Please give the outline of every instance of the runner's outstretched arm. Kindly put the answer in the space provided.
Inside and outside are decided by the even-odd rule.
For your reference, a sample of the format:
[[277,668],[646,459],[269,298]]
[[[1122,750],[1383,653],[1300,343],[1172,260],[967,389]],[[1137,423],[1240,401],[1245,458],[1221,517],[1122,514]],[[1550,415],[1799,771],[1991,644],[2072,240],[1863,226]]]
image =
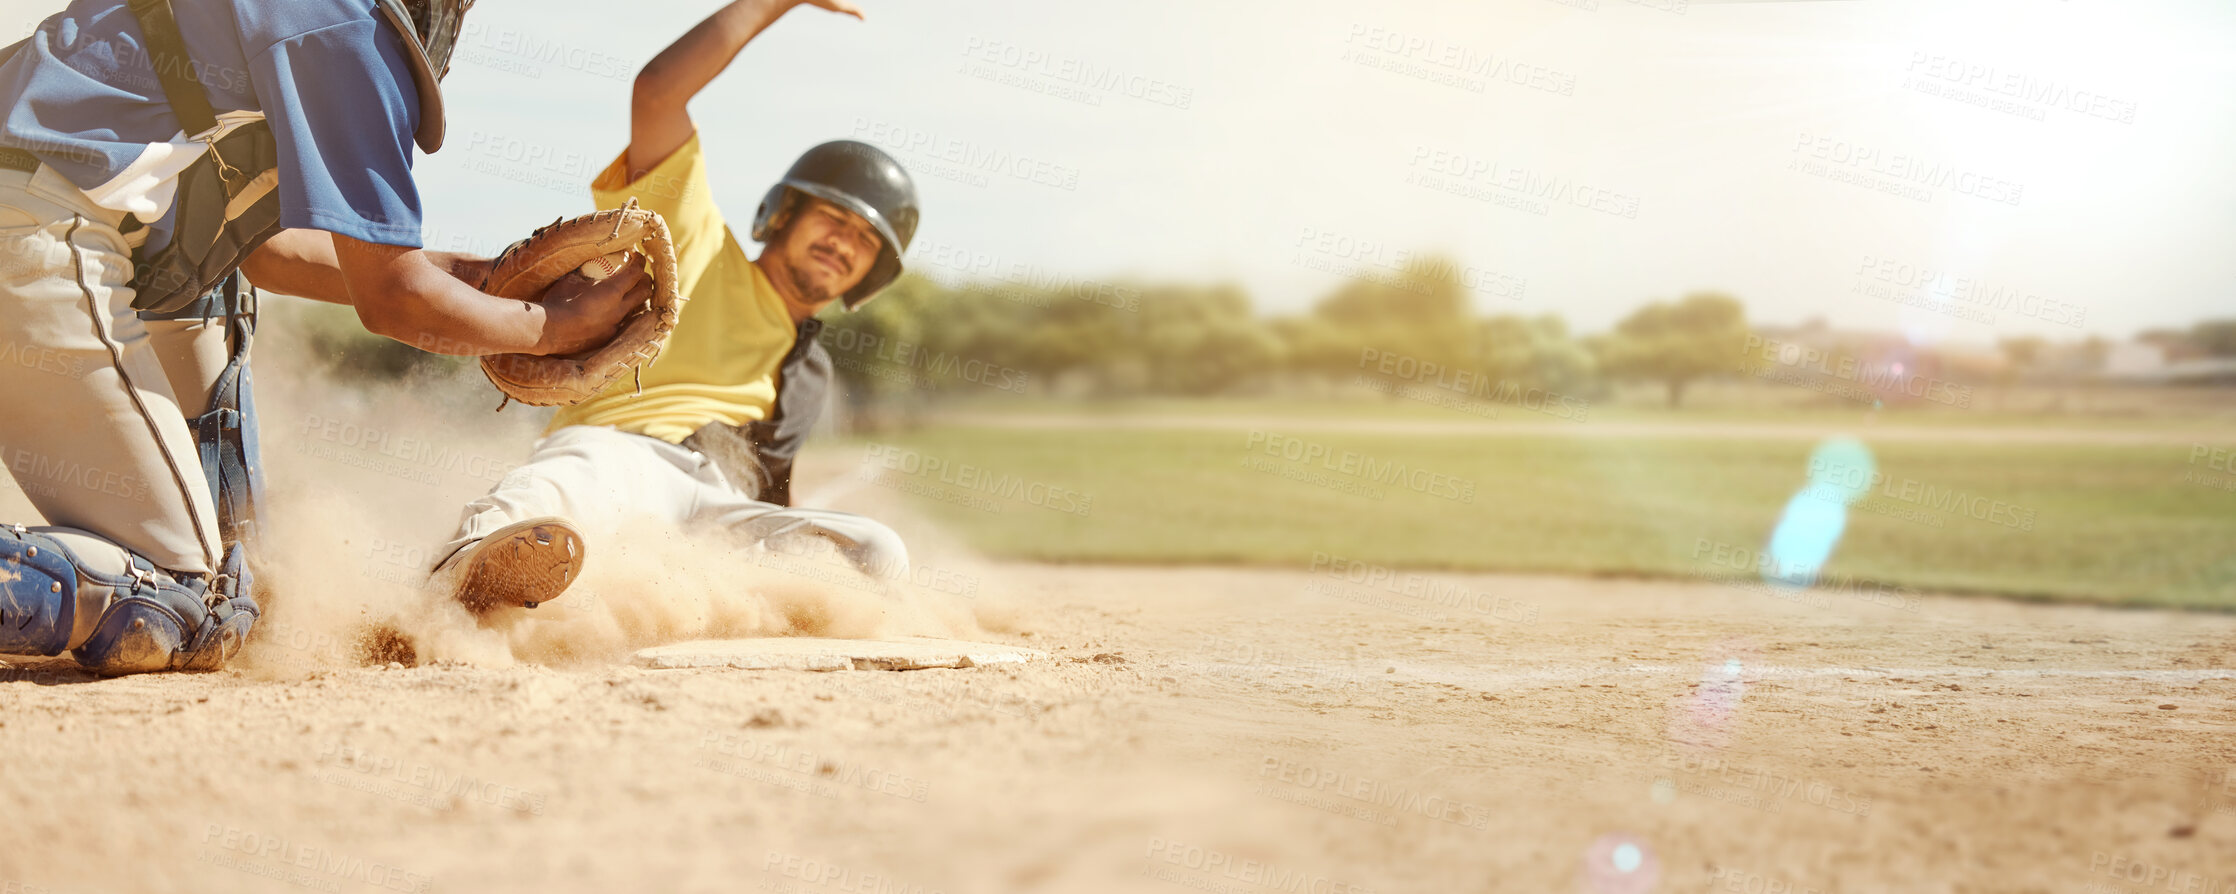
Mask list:
[[685,105],[729,65],[746,44],[796,5],[809,5],[862,18],[862,12],[847,0],[735,0],[702,21],[648,62],[635,79],[632,99],[631,138],[627,153],[630,180],[637,180],[690,139],[695,130]]

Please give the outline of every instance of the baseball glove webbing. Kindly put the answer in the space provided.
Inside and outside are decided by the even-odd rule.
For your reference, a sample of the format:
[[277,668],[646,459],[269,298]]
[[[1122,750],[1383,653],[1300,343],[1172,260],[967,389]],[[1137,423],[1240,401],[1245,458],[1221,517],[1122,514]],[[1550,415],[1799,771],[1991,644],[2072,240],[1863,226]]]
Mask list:
[[546,289],[587,262],[620,251],[636,251],[649,262],[655,290],[647,306],[628,317],[617,334],[603,345],[574,355],[548,356],[515,353],[483,356],[481,366],[485,375],[506,397],[498,409],[513,399],[534,406],[573,405],[596,395],[626,371],[636,375],[641,393],[641,367],[656,358],[673,330],[686,298],[679,293],[673,246],[666,223],[657,213],[639,208],[633,198],[621,208],[555,221],[508,247],[495,259],[480,287],[483,292],[503,298],[538,301]]

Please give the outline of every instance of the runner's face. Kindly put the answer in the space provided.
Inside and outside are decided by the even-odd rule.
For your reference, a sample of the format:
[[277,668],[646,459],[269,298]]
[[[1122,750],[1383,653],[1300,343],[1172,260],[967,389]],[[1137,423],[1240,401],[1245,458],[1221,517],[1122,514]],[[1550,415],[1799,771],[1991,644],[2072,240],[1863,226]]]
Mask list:
[[820,304],[844,295],[863,280],[877,259],[882,244],[876,230],[863,218],[832,203],[811,197],[803,202],[784,231],[782,250],[795,289],[809,303]]

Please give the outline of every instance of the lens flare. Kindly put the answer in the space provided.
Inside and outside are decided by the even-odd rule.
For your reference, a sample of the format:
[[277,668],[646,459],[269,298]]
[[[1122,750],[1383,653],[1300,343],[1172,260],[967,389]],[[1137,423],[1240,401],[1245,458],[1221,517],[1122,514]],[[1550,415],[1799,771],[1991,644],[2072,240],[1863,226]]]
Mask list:
[[1654,890],[1658,884],[1660,871],[1659,861],[1644,841],[1632,835],[1621,833],[1610,833],[1595,840],[1587,849],[1583,857],[1582,890],[1595,894],[1645,894]]
[[1855,438],[1834,438],[1819,445],[1809,460],[1808,483],[1789,502],[1767,545],[1761,571],[1766,582],[1778,587],[1801,588],[1813,585],[1819,572],[1829,560],[1844,533],[1848,507],[1868,492],[1876,473],[1874,458],[1869,448]]
[[1754,657],[1752,645],[1743,640],[1721,642],[1702,667],[1700,679],[1689,694],[1672,705],[1665,735],[1671,742],[1705,748],[1721,748],[1729,743],[1734,719],[1738,713],[1749,685],[1744,672]]

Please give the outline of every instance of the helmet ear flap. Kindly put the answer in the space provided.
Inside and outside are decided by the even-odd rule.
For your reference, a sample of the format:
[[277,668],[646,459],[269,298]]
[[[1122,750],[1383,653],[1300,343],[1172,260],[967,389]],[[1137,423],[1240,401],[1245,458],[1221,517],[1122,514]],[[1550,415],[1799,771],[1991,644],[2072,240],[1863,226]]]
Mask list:
[[769,193],[756,215],[753,238],[766,243],[796,202],[811,197],[854,213],[875,228],[883,245],[875,264],[860,283],[843,297],[849,310],[860,306],[899,275],[904,265],[901,255],[906,251],[918,226],[919,208],[914,182],[896,160],[875,146],[851,140],[836,140],[817,145],[802,155]]
[[756,210],[751,237],[754,241],[766,243],[783,229],[797,209],[800,198],[799,193],[783,184],[771,188]]

